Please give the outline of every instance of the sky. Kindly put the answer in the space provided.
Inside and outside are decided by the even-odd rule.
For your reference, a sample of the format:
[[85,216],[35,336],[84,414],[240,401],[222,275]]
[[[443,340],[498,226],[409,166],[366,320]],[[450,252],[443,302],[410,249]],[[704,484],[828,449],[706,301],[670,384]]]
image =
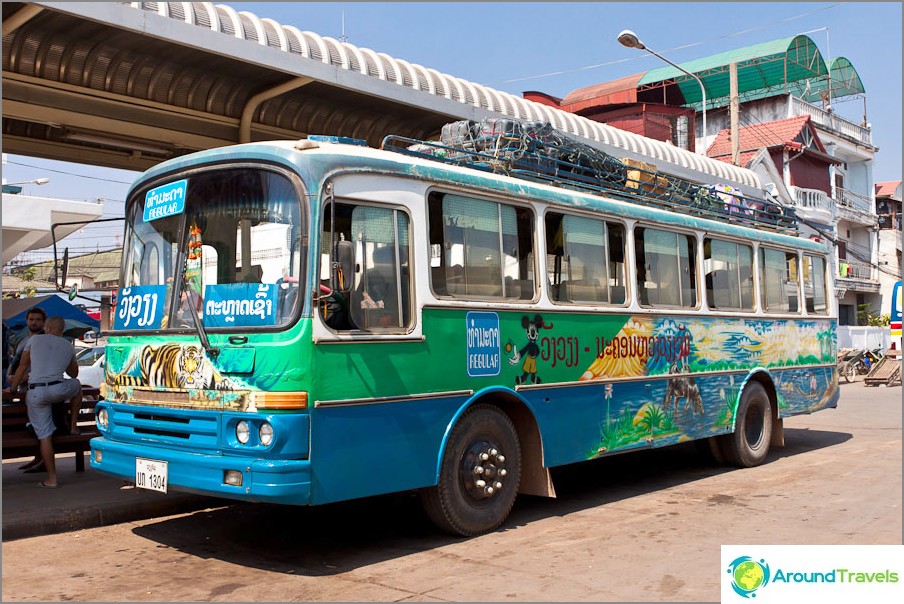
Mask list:
[[[799,34],[807,34],[817,45],[824,58],[846,57],[856,67],[866,91],[866,113],[878,151],[874,165],[875,182],[902,179],[902,4],[898,2],[492,2],[224,2],[229,6],[327,37],[346,38],[347,42],[512,94],[536,90],[562,98],[573,90],[665,66],[661,60],[643,51],[621,47],[615,39],[622,29],[631,29],[651,49],[679,64],[726,51]],[[24,193],[48,197],[93,201],[104,198],[104,217],[121,216],[128,187],[138,173],[10,155],[1,170],[9,183],[45,177],[51,180],[46,186],[26,185]],[[107,249],[121,242],[121,236],[107,225],[93,225],[63,240],[72,253]],[[864,116],[863,100],[835,101],[835,112],[859,124]]]

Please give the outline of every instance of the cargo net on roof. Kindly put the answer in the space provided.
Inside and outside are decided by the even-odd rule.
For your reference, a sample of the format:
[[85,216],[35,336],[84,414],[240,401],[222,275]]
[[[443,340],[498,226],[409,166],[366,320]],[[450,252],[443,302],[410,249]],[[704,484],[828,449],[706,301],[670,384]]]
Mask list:
[[559,186],[606,195],[629,201],[673,210],[682,209],[689,214],[751,225],[781,232],[797,233],[797,222],[791,210],[773,201],[746,197],[733,187],[721,185],[703,185],[657,171],[653,165],[627,158],[622,160],[572,138],[553,128],[546,122],[523,122],[500,118],[486,118],[479,122],[464,120],[446,124],[442,129],[440,141],[421,141],[393,135],[384,138],[383,148],[399,152]]

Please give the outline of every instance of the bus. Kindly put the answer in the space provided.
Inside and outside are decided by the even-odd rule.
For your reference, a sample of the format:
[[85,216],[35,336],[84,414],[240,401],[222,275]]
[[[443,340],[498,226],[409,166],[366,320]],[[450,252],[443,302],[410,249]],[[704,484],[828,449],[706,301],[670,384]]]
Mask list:
[[891,343],[890,347],[899,351],[904,350],[902,346],[902,297],[902,281],[894,282],[891,299],[890,315],[890,320],[889,324],[890,330],[890,339]]
[[551,467],[698,440],[721,462],[745,468],[763,464],[772,445],[783,445],[783,418],[837,406],[838,384],[835,370],[837,312],[827,249],[797,234],[786,210],[723,195],[663,173],[648,174],[601,152],[588,163],[597,178],[579,169],[587,155],[559,147],[501,162],[498,150],[386,139],[380,149],[339,137],[313,136],[301,140],[251,143],[198,152],[158,164],[139,177],[128,193],[122,272],[106,355],[105,385],[96,415],[101,436],[91,440],[91,467],[159,492],[182,491],[253,502],[317,505],[395,492],[419,491],[427,515],[441,530],[467,537],[491,531],[503,525],[519,493],[555,497]]

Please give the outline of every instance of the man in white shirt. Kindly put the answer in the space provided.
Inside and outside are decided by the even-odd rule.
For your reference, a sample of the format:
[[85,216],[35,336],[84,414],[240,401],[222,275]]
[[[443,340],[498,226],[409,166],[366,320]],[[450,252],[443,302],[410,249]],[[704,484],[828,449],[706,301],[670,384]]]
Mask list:
[[[49,477],[37,485],[51,489],[58,487],[52,436],[56,428],[52,413],[52,404],[71,400],[72,415],[71,419],[72,433],[78,433],[77,422],[81,401],[81,384],[76,378],[79,368],[75,358],[75,350],[71,343],[62,337],[66,322],[60,317],[50,317],[45,324],[45,334],[32,335],[26,344],[19,367],[11,381],[11,388],[14,392],[22,382],[24,375],[28,374],[28,389],[26,402],[29,419],[39,440],[41,454]],[[64,371],[73,377],[65,380]]]

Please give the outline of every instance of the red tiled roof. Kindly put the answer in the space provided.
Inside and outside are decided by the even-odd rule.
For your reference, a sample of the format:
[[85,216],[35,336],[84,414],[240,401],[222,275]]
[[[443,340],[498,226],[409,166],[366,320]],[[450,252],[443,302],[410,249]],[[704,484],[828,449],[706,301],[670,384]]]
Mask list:
[[890,181],[875,183],[875,197],[889,197],[893,196],[897,189],[902,183],[901,179],[897,181]]
[[[740,147],[741,151],[756,150],[763,147],[790,146],[800,149],[800,144],[793,141],[810,121],[810,116],[796,116],[791,118],[739,128]],[[713,158],[731,154],[730,129],[721,130],[707,151],[707,155]],[[814,138],[817,148],[825,154],[825,150],[814,129]]]
[[[749,151],[744,151],[740,153],[739,164],[742,167],[748,167],[749,164],[759,152],[758,150],[751,150]],[[731,153],[727,155],[723,155],[711,158],[731,164]]]

